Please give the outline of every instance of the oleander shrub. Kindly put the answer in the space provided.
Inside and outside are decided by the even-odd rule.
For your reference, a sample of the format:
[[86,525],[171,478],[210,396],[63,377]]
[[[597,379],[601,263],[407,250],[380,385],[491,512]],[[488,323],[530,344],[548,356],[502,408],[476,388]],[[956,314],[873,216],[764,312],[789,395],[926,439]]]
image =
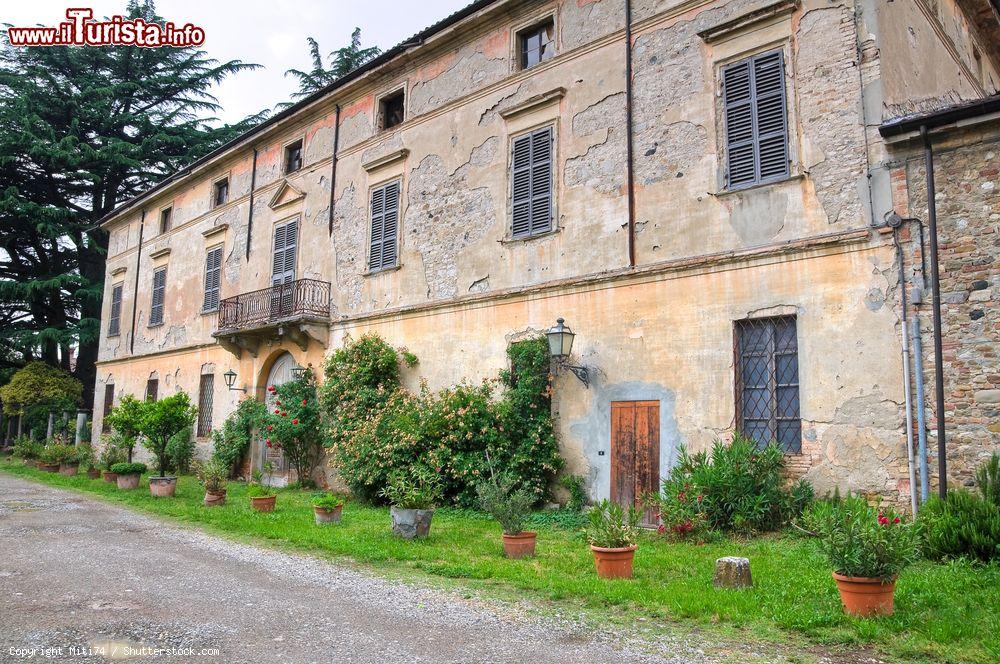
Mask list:
[[936,496],[930,499],[921,507],[918,520],[923,529],[923,552],[929,558],[937,560],[951,558],[968,558],[986,562],[1000,560],[1000,507],[982,496],[963,490],[951,490],[943,500]]
[[977,479],[977,487],[982,497],[996,506],[1000,507],[1000,454],[994,452],[989,459],[977,469],[976,477]]

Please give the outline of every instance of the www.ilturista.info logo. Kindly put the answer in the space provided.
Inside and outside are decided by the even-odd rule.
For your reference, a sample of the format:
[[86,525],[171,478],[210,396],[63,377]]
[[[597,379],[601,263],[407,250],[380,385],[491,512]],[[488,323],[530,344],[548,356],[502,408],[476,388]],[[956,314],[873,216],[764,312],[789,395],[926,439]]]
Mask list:
[[93,10],[89,8],[68,8],[66,12],[67,21],[62,22],[56,27],[8,27],[8,38],[11,46],[135,46],[151,48],[164,47],[182,48],[202,45],[206,37],[203,29],[189,23],[180,28],[172,22],[161,24],[148,22],[141,18],[130,19],[117,15],[105,21],[92,21]]

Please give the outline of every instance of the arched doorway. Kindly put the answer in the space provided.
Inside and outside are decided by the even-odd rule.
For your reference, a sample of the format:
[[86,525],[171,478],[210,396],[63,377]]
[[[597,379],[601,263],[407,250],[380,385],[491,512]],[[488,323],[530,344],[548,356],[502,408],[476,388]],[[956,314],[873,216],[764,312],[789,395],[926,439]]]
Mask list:
[[[269,484],[277,486],[283,486],[289,483],[289,469],[287,461],[280,450],[268,447],[265,443],[266,435],[262,435],[258,442],[258,450],[255,469],[263,470],[265,462],[270,462],[274,470]],[[275,407],[276,396],[271,392],[267,391],[266,387],[281,385],[293,379],[292,369],[298,364],[290,353],[285,352],[274,360],[264,384],[264,402],[270,411]]]

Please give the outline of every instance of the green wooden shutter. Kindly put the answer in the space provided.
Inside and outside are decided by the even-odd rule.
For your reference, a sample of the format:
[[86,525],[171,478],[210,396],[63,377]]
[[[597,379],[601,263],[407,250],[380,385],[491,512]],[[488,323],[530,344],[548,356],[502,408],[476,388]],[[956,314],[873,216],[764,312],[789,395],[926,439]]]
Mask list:
[[726,66],[722,71],[726,151],[726,185],[731,189],[787,177],[789,170],[786,108],[783,63],[783,53],[779,50],[758,55]]

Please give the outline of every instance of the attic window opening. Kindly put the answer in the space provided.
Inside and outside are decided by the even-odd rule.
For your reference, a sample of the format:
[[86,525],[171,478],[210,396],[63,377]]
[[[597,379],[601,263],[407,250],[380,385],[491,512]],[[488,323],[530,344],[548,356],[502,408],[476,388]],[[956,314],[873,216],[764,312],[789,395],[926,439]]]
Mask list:
[[405,118],[404,92],[402,89],[380,99],[379,104],[379,130],[386,130],[401,124]]
[[550,59],[555,56],[554,24],[551,18],[517,33],[519,56],[519,64],[521,69],[526,69]]
[[223,178],[223,179],[216,181],[213,186],[213,206],[216,207],[223,205],[228,201],[229,187],[229,182],[228,178]]
[[302,141],[301,139],[292,143],[285,147],[285,174],[289,174],[299,170],[302,166]]
[[160,233],[167,233],[171,228],[172,207],[167,207],[160,211]]

